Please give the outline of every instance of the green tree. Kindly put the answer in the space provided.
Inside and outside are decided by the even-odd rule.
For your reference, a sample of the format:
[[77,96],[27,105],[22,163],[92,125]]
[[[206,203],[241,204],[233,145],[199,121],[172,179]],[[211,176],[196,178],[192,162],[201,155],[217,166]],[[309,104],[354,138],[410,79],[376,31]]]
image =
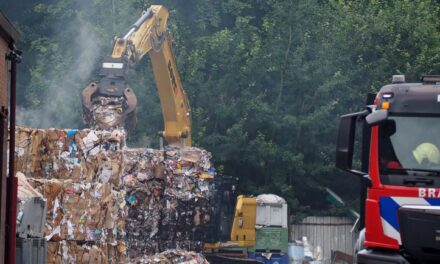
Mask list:
[[[434,0],[370,1],[267,0],[186,1],[94,0],[29,1],[19,0],[12,3],[0,3],[0,7],[14,22],[23,36],[20,46],[25,53],[19,76],[19,104],[21,115],[28,114],[33,121],[26,125],[69,127],[82,127],[80,92],[91,81],[99,80],[98,71],[101,60],[111,52],[113,35],[123,35],[144,9],[153,4],[164,4],[170,11],[169,27],[174,37],[174,47],[183,83],[192,107],[194,144],[212,151],[215,163],[221,173],[240,177],[242,192],[252,194],[268,192],[276,193],[286,198],[297,216],[308,214],[342,213],[326,203],[323,187],[330,187],[353,205],[358,192],[356,178],[334,169],[334,152],[337,126],[341,114],[359,110],[362,106],[367,92],[375,92],[383,85],[389,82],[392,74],[404,73],[409,81],[416,81],[421,74],[440,73],[439,2]],[[132,145],[158,147],[156,132],[162,129],[162,117],[149,60],[146,56],[130,74],[130,85],[138,96],[138,125]]]

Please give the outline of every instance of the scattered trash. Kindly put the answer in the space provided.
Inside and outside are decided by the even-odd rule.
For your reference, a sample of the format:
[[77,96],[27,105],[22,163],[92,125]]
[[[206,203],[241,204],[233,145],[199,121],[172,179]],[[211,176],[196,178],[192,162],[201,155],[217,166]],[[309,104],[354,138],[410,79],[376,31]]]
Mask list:
[[159,263],[162,264],[172,264],[176,263],[183,264],[209,264],[209,262],[200,254],[190,251],[180,250],[174,249],[176,250],[167,250],[163,252],[150,256],[146,256],[138,257],[128,263],[151,264]]
[[304,259],[307,261],[311,261],[315,260],[314,256],[313,255],[313,246],[308,243],[308,240],[306,236],[303,236],[302,239],[302,243],[304,247]]

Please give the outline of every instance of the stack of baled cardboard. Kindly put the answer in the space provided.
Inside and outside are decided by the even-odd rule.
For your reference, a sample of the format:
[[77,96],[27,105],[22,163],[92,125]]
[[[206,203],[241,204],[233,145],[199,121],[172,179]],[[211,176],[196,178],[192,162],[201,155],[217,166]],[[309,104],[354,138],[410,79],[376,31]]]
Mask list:
[[19,127],[16,131],[16,170],[25,174],[29,183],[47,199],[47,213],[44,233],[48,243],[48,263],[118,263],[141,262],[153,254],[171,249],[200,250],[202,245],[204,229],[210,223],[212,210],[211,201],[212,185],[209,179],[214,177],[215,172],[210,161],[210,153],[202,149],[196,148],[181,149],[168,147],[164,150],[143,149],[128,149],[125,144],[125,134],[123,130],[110,131],[53,129],[34,129]]

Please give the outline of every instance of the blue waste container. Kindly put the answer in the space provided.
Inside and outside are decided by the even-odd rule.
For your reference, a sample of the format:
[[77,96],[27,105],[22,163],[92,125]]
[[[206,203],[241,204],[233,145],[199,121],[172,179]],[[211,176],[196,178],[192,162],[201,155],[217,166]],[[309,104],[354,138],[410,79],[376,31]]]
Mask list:
[[286,254],[280,255],[282,254],[272,254],[271,258],[265,263],[268,264],[288,264],[288,255]]
[[288,264],[288,258],[287,254],[272,254],[270,259],[268,259],[260,253],[255,253],[253,254],[249,254],[248,257],[252,259],[254,259],[261,262],[261,263],[268,264]]
[[256,260],[262,263],[266,264],[267,259],[265,257],[258,253],[254,254],[256,253],[249,253],[248,256],[248,258]]

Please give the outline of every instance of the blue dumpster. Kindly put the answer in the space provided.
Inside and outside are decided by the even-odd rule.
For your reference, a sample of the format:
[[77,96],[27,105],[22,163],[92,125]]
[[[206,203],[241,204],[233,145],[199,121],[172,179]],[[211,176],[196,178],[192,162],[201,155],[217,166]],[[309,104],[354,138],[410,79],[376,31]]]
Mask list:
[[260,253],[256,253],[254,254],[248,254],[249,258],[254,259],[261,262],[265,264],[288,264],[288,258],[287,254],[277,254],[273,253],[271,254],[269,259],[265,256]]

